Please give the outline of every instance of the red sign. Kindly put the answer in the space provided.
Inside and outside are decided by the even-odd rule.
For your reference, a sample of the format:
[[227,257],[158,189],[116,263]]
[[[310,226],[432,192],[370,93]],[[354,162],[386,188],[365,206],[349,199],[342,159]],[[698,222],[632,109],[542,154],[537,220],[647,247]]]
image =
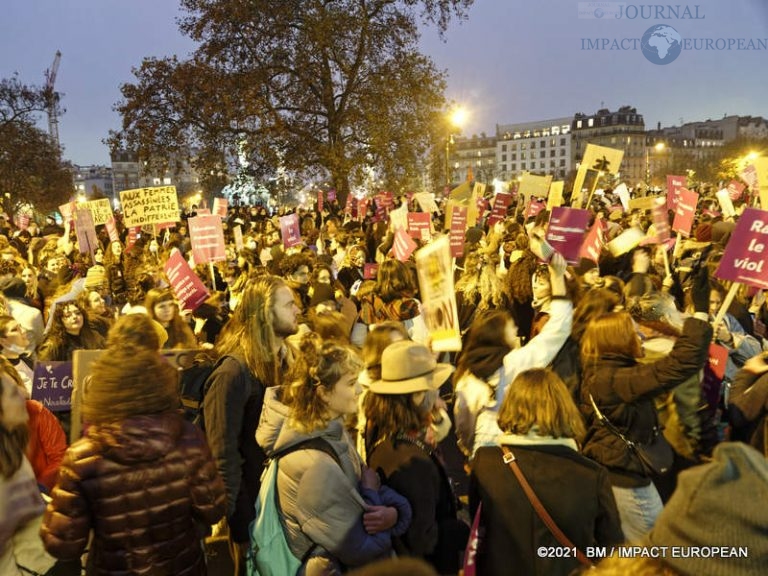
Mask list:
[[658,201],[651,210],[654,228],[659,242],[663,242],[670,238],[671,234],[670,229],[667,204],[662,201]]
[[531,198],[524,217],[526,219],[537,216],[536,215],[540,212],[545,209],[546,203],[542,201],[535,200]]
[[580,249],[582,245],[585,231],[588,225],[591,215],[589,210],[564,207],[553,207],[546,235],[546,239],[554,249],[561,253],[568,263],[577,264],[580,258]]
[[467,223],[467,219],[468,207],[453,205],[451,216],[451,226],[449,234],[449,244],[451,257],[457,258],[463,255],[465,243],[465,234]]
[[675,211],[675,215],[672,226],[672,229],[686,236],[690,235],[691,230],[695,215],[699,194],[682,187],[678,192],[677,201]]
[[324,195],[323,191],[318,191],[317,194],[317,210],[318,212],[322,212],[324,208]]
[[195,274],[179,250],[174,249],[164,266],[164,270],[175,295],[181,303],[182,309],[189,310],[194,310],[202,304],[209,296],[209,292],[203,283]]
[[687,185],[687,180],[686,176],[667,175],[667,205],[668,209],[674,209],[677,204],[679,190],[683,188]]
[[[495,197],[492,210],[488,220],[488,224],[489,228],[493,227],[496,222],[503,221],[506,217],[508,207],[512,199],[511,195],[507,193],[498,193]],[[484,206],[481,212],[480,207],[479,198],[478,200],[478,210],[481,215],[484,210]]]
[[741,196],[745,189],[745,185],[737,180],[733,180],[728,184],[727,188],[729,196],[732,201],[738,200]]
[[362,198],[358,200],[357,209],[357,217],[360,222],[365,218],[370,200],[367,198]]
[[724,252],[715,275],[719,278],[747,284],[764,289],[768,288],[768,266],[765,262],[768,258],[768,212],[753,208],[746,208],[739,219]]
[[327,201],[332,202],[336,200],[336,189],[332,189],[327,192]]
[[114,217],[113,215],[105,224],[111,242],[119,241],[119,235]]
[[364,263],[363,275],[364,279],[369,280],[376,280],[377,276],[379,265],[378,263]]
[[596,263],[598,263],[601,252],[604,245],[603,230],[603,225],[602,220],[597,219],[584,240],[579,253],[579,257],[588,259]]
[[222,220],[218,214],[213,214],[189,218],[188,222],[193,256],[195,263],[199,264],[226,260],[225,244],[222,225]]
[[408,212],[407,219],[408,232],[411,237],[420,239],[426,241],[431,238],[431,214],[420,212]]
[[140,227],[130,227],[128,230],[128,234],[126,242],[126,250],[129,250],[135,243],[140,233]]
[[727,348],[718,344],[710,343],[708,357],[709,367],[718,379],[722,380],[725,375],[727,361],[729,353]]
[[286,249],[297,245],[301,243],[301,235],[298,214],[295,213],[285,216],[279,218],[280,225],[283,244]]
[[[219,216],[223,219],[227,219],[228,203],[227,199],[223,198],[216,197],[213,201],[213,206],[212,213]],[[198,216],[200,213],[198,210]]]
[[416,249],[417,245],[404,229],[397,229],[394,239],[394,242],[392,250],[395,257],[399,260],[404,262],[408,260],[415,249]]

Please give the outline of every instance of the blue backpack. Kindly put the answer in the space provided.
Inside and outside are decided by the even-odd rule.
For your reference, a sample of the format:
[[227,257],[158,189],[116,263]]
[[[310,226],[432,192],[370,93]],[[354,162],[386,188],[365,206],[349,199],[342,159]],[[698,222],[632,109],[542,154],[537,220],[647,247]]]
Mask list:
[[278,462],[281,457],[300,449],[311,449],[323,451],[333,457],[337,464],[341,466],[339,457],[328,442],[322,438],[316,437],[301,442],[273,455],[264,473],[255,507],[256,511],[256,518],[250,525],[250,545],[246,557],[247,576],[291,576],[296,574],[315,547],[314,543],[301,560],[293,555],[287,541],[281,517],[282,515],[278,502],[277,482]]

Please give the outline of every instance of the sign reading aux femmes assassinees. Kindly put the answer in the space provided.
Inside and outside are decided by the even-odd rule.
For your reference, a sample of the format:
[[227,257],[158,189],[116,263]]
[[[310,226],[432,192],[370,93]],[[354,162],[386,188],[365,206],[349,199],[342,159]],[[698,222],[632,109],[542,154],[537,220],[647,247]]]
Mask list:
[[161,186],[120,191],[120,195],[125,227],[131,227],[168,222],[180,222],[180,214],[175,186]]

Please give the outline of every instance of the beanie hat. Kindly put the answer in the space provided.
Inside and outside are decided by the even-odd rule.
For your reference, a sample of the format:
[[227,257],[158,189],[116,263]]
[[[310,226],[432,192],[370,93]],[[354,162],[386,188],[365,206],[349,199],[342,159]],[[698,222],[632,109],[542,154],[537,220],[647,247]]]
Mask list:
[[[768,563],[768,460],[754,448],[742,443],[722,443],[715,448],[712,461],[680,473],[676,490],[658,517],[654,527],[645,537],[643,545],[676,547],[665,554],[663,561],[681,574],[687,576],[754,576],[765,574]],[[741,550],[747,550],[746,558],[739,555]]]
[[87,289],[94,289],[106,285],[106,271],[103,265],[95,265],[88,269],[85,279],[84,287]]

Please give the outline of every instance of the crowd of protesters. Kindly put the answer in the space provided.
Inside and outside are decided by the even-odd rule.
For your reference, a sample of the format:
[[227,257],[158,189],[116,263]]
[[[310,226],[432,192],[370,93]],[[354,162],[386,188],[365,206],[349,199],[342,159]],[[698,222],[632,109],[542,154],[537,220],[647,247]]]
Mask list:
[[[741,287],[724,314],[717,314],[731,287],[714,272],[736,224],[716,213],[714,201],[703,197],[690,238],[678,238],[677,248],[656,241],[648,211],[625,212],[608,192],[591,205],[593,221],[602,219],[606,241],[634,227],[647,239],[629,250],[569,265],[559,252],[549,256],[542,247],[549,212],[525,217],[526,198],[512,203],[503,219],[488,227],[486,210],[465,232],[463,252],[453,269],[461,350],[449,353],[432,351],[413,256],[396,258],[394,230],[375,206],[357,215],[328,200],[321,210],[231,206],[223,219],[227,259],[210,266],[191,264],[211,296],[191,311],[174,292],[162,267],[173,253],[192,253],[186,212],[174,227],[129,234],[118,222],[119,241],[98,226],[99,246],[82,254],[75,233],[52,219],[20,229],[0,219],[0,574],[199,575],[209,573],[203,541],[213,533],[227,535],[234,573],[244,574],[258,547],[252,535],[262,476],[270,457],[281,455],[275,484],[285,540],[307,576],[349,573],[500,574],[568,574],[596,564],[595,574],[764,574],[768,568],[768,357],[768,303],[762,290]],[[80,350],[102,350],[81,385],[79,410],[51,411],[33,397],[35,365],[74,360]],[[201,350],[212,365],[196,422],[182,417],[178,371],[162,353],[169,350]],[[297,213],[302,242],[287,249],[282,242],[280,216]],[[432,213],[432,237],[447,233],[444,209]],[[708,360],[713,343],[727,350],[724,371]],[[411,212],[422,209],[404,196]]]

